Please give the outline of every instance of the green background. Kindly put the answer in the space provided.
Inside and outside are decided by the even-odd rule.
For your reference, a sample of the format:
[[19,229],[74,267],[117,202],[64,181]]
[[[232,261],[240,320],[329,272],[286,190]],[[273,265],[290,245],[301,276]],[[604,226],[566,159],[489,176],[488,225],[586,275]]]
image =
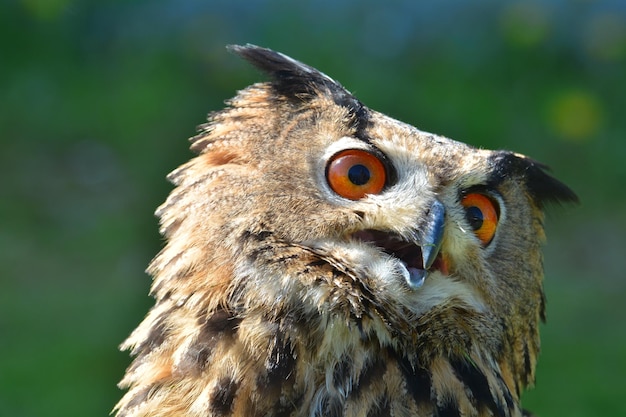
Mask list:
[[479,147],[512,149],[545,162],[581,196],[581,206],[552,208],[547,219],[546,276],[548,323],[542,327],[543,343],[536,388],[523,396],[524,405],[543,416],[626,416],[626,279],[626,194],[626,3],[620,0],[508,1],[485,0],[395,1],[160,0],[150,1],[3,0],[0,5],[0,413],[1,417],[106,416],[123,393],[115,387],[130,359],[116,348],[143,316],[153,301],[147,295],[151,279],[142,271],[162,244],[153,212],[171,189],[163,177],[190,157],[187,140],[210,111],[220,109],[223,101],[262,76],[224,49],[225,44],[249,42],[277,49],[316,67],[341,82],[370,107],[417,126]]

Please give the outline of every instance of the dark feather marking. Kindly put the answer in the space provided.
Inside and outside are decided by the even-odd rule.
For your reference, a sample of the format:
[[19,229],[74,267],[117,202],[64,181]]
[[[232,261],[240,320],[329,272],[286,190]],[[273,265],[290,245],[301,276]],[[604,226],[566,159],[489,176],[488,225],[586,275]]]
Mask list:
[[[507,408],[510,410],[514,409],[515,405],[511,394],[506,384],[501,380],[502,381],[503,393]],[[520,393],[519,388],[517,388],[517,394],[519,398]]]
[[283,335],[279,332],[276,336],[276,341],[269,356],[266,361],[265,365],[267,372],[266,377],[267,383],[270,388],[279,388],[286,382],[294,378],[295,360],[292,349],[292,346],[289,340],[285,341]]
[[294,411],[301,409],[304,395],[300,393],[294,397],[290,397],[288,400],[283,403],[280,401],[275,404],[273,416],[276,417],[287,417],[292,416]]
[[270,231],[266,230],[256,231],[252,231],[248,230],[243,233],[241,237],[243,242],[250,240],[261,242],[265,240],[266,240],[274,234]]
[[287,417],[291,416],[293,411],[294,411],[294,407],[280,407],[275,410],[273,414],[274,417]]
[[553,177],[546,173],[547,167],[529,158],[521,157],[513,153],[506,151],[501,151],[494,154],[490,160],[492,171],[489,183],[492,185],[496,185],[508,178],[512,176],[518,176],[524,178],[529,192],[537,204],[541,209],[547,203],[578,203],[578,198],[574,192],[564,184]]
[[353,367],[353,362],[349,356],[343,356],[333,367],[332,381],[333,387],[339,392],[348,395],[352,388],[352,385],[350,380]]
[[216,333],[227,332],[235,334],[241,321],[241,319],[232,315],[232,314],[224,309],[218,309],[209,317],[205,319],[200,317],[200,323],[203,327],[202,331],[208,335],[212,335]]
[[391,415],[391,412],[388,399],[385,396],[382,400],[375,404],[368,410],[367,417],[387,417]]
[[524,344],[524,372],[525,382],[527,383],[531,382],[529,380],[531,377],[533,369],[532,368],[529,350],[528,344]]
[[448,398],[443,404],[438,404],[436,409],[435,416],[438,417],[460,417],[460,412],[458,404],[454,403],[452,399]]
[[[293,383],[295,376],[296,362],[296,358],[291,341],[286,337],[281,325],[275,323],[267,322],[267,326],[276,325],[276,330],[272,345],[264,364],[265,369],[258,373],[255,380],[257,392],[262,393],[263,397],[274,402],[270,405],[271,413],[267,410],[259,410],[259,416],[272,415],[276,417],[287,417],[301,405],[303,393],[295,388]],[[292,322],[284,327],[295,326]]]
[[217,339],[214,338],[207,343],[206,344],[206,339],[203,341],[198,340],[188,348],[183,356],[177,364],[175,371],[178,374],[182,374],[186,376],[197,376],[205,369]]
[[209,408],[212,414],[222,416],[230,415],[233,401],[234,401],[237,391],[239,387],[239,383],[228,377],[223,377],[218,382],[215,389],[211,395]]
[[248,258],[251,262],[255,262],[259,261],[259,258],[264,261],[270,256],[267,255],[272,255],[272,247],[269,245],[265,245],[250,251],[247,256]]
[[[494,397],[490,390],[489,383],[485,375],[473,364],[465,360],[458,359],[449,361],[458,379],[470,390],[473,396],[474,403],[478,408],[485,407],[492,411],[494,415],[501,416],[508,415],[501,405]],[[506,385],[502,388],[506,391]]]
[[177,307],[172,307],[161,314],[156,318],[145,340],[133,349],[132,354],[135,355],[146,354],[151,351],[158,348],[165,340],[170,330],[166,322],[166,318],[172,314],[172,312]]
[[[322,405],[321,412],[319,415],[321,417],[342,417],[343,413],[342,407],[342,403],[337,398],[331,397],[326,397]],[[317,416],[319,414],[314,414]]]
[[190,345],[178,364],[176,371],[182,373],[188,373],[196,375],[204,370],[208,362],[210,356],[215,346],[224,335],[233,337],[236,333],[241,320],[223,309],[218,309],[208,318],[202,317],[197,320],[201,326],[200,330],[194,342]]
[[316,268],[314,267],[319,267],[323,266],[327,264],[327,262],[326,260],[321,258],[318,258],[306,264],[307,267]]
[[168,310],[167,314],[165,313],[158,318],[156,323],[151,329],[148,336],[138,349],[142,351],[145,350],[151,351],[159,347],[163,343],[169,332],[169,329],[165,322],[165,316],[171,312]]
[[274,262],[276,263],[283,264],[287,262],[285,261],[289,261],[295,259],[297,259],[302,255],[298,254],[292,254],[290,255],[282,255],[275,258]]
[[378,355],[376,359],[373,363],[366,365],[360,376],[358,381],[358,385],[360,390],[366,390],[373,381],[381,380],[387,369],[387,363]]
[[412,395],[417,405],[431,402],[431,375],[427,369],[413,366],[406,357],[402,357],[402,359],[398,359],[398,363],[401,371],[405,378],[407,391]]
[[127,414],[125,410],[130,410],[136,406],[137,406],[149,399],[150,395],[153,392],[154,384],[144,388],[135,394],[132,399],[128,402],[124,408],[123,413],[118,414],[117,417],[122,417]]

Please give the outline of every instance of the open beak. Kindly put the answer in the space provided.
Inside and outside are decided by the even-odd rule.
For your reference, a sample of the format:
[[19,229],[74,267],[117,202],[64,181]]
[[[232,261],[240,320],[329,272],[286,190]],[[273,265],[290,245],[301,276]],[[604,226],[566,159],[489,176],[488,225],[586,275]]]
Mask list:
[[351,237],[373,244],[381,249],[386,253],[400,259],[406,271],[405,275],[407,283],[411,288],[418,288],[422,286],[429,273],[437,269],[447,275],[447,266],[440,252],[444,230],[445,216],[445,209],[442,203],[435,199],[428,212],[425,220],[415,232],[415,236],[408,240],[394,233],[369,229],[353,233]]
[[444,229],[445,217],[445,208],[441,202],[435,199],[429,211],[427,220],[422,227],[417,242],[421,250],[422,263],[423,269],[417,269],[409,268],[409,277],[407,282],[411,287],[416,288],[422,286],[429,272],[438,258],[441,248]]

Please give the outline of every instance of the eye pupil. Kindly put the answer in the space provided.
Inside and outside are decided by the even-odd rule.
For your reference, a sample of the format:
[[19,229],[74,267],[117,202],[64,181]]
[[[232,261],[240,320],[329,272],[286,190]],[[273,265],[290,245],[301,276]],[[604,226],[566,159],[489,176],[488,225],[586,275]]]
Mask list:
[[465,214],[467,222],[470,227],[483,246],[487,246],[491,242],[495,235],[498,226],[499,214],[499,209],[496,201],[488,195],[483,193],[469,193],[462,198],[461,203],[465,210]]
[[480,208],[474,206],[466,208],[466,213],[467,219],[469,223],[473,230],[479,230],[483,226],[484,220],[484,215]]
[[351,167],[348,171],[348,177],[350,181],[354,184],[359,186],[364,185],[368,183],[370,179],[370,172],[368,168],[360,164],[358,164]]

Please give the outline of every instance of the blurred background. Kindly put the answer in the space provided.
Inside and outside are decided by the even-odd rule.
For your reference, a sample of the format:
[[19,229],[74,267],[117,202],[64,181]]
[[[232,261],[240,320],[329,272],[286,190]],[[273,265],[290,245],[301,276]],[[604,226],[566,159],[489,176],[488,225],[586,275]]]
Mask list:
[[626,279],[626,198],[623,186],[626,182],[626,2],[619,0],[570,0],[534,1],[480,0],[399,1],[159,0],[153,1],[5,0],[0,3],[0,315],[0,415],[16,417],[106,416],[123,393],[115,387],[131,359],[116,348],[150,308],[149,277],[142,271],[162,244],[153,212],[171,189],[164,176],[190,157],[187,140],[210,111],[219,109],[239,89],[265,77],[225,50],[225,44],[250,42],[280,50],[333,76],[370,107],[426,130],[482,147],[513,149],[549,164],[556,176],[576,190],[583,204],[576,207],[552,207],[547,219],[546,276],[549,321],[542,327],[543,351],[539,362],[536,389],[524,394],[523,404],[542,416],[626,416]]

